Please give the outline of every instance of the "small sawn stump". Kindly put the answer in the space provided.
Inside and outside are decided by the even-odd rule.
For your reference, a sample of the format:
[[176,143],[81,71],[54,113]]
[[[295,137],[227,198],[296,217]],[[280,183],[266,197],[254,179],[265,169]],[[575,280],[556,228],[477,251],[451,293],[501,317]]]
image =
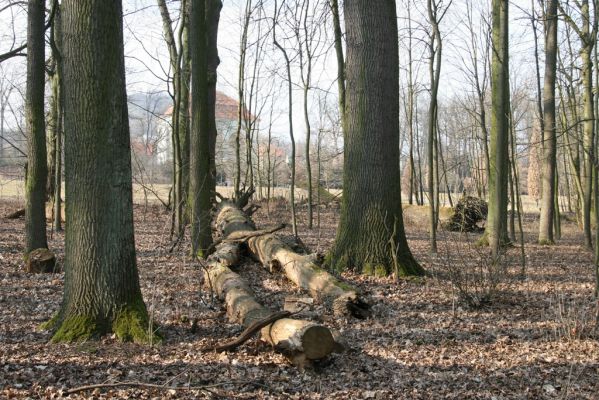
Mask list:
[[56,261],[55,255],[49,249],[43,248],[39,248],[32,251],[27,255],[25,264],[25,268],[26,272],[31,273],[51,273],[55,271]]

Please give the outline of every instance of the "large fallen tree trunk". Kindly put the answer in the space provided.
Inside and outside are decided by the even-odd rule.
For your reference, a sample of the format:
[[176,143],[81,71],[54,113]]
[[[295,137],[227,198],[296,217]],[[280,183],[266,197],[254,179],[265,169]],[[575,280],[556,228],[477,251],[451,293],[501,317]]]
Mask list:
[[[227,305],[227,314],[230,320],[247,327],[272,315],[273,311],[263,306],[257,302],[248,284],[236,273],[229,268],[238,263],[240,258],[240,242],[224,240],[216,247],[216,251],[207,260],[207,267],[204,272],[205,282]],[[289,357],[296,364],[301,366],[307,360],[321,359],[333,352],[341,350],[341,345],[335,339],[331,331],[325,326],[308,321],[289,318],[282,318],[261,329],[261,338]],[[237,220],[232,220],[220,230],[226,234],[224,238],[240,230],[246,230],[247,226]]]
[[299,254],[277,236],[267,231],[260,235],[251,219],[244,212],[233,204],[227,204],[222,206],[216,222],[218,230],[226,237],[233,233],[238,239],[245,241],[251,254],[270,270],[281,269],[291,281],[300,287],[310,292],[312,296],[332,308],[336,315],[350,315],[360,318],[365,318],[369,316],[369,306],[360,296],[358,290],[351,286],[342,282],[319,266],[316,262],[316,258],[312,255],[305,255]]

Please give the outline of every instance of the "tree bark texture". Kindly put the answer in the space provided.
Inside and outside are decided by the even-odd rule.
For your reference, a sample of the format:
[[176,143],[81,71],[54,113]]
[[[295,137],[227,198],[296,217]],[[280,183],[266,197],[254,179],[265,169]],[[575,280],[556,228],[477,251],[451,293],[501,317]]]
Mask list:
[[[253,231],[254,225],[235,204],[221,203],[220,210],[216,218],[216,224],[222,236],[223,240],[217,247],[215,252],[208,257],[208,268],[204,271],[205,283],[227,304],[227,314],[231,322],[238,323],[246,327],[270,315],[273,311],[263,306],[257,302],[249,285],[236,273],[229,268],[239,263],[240,257],[240,241],[226,241],[233,236],[239,236],[240,233]],[[294,360],[309,359],[321,359],[333,352],[339,350],[339,346],[330,330],[324,326],[308,321],[289,318],[283,318],[261,329],[261,338]]]
[[206,1],[196,1],[191,4],[191,35],[190,46],[192,62],[192,128],[190,152],[190,180],[189,203],[191,207],[191,228],[192,250],[194,256],[205,257],[207,251],[212,244],[211,227],[211,214],[212,202],[210,170],[210,143],[208,97],[208,66],[206,6]]
[[222,206],[216,222],[217,230],[222,233],[222,237],[239,238],[244,237],[251,255],[272,271],[277,270],[282,270],[288,278],[298,286],[310,292],[313,297],[323,302],[338,315],[351,315],[361,318],[367,317],[369,307],[355,288],[342,282],[316,264],[314,256],[298,254],[275,234],[257,232],[253,222],[240,208],[230,205]]
[[390,274],[394,269],[397,275],[422,275],[424,271],[412,256],[405,236],[401,206],[399,159],[399,80],[397,28],[395,1],[389,0],[369,3],[355,0],[346,0],[345,13],[347,39],[345,140],[343,188],[344,192],[339,226],[335,243],[326,261],[335,269],[354,269],[365,273]]
[[215,202],[213,193],[216,191],[216,169],[215,158],[217,131],[215,115],[216,115],[216,96],[217,74],[217,69],[220,63],[217,44],[219,21],[220,23],[220,13],[223,5],[221,0],[208,0],[208,4],[206,12],[207,26],[207,66],[208,80],[207,84],[208,92],[207,106],[208,110],[208,120],[210,165],[209,182],[211,197],[211,203]]
[[25,190],[25,255],[38,248],[47,248],[45,209],[46,193],[47,165],[45,125],[44,104],[45,69],[45,40],[44,36],[45,6],[45,0],[28,0],[28,19],[27,40],[28,44],[27,59],[27,82],[25,102],[25,109],[27,129],[27,139],[28,151]]
[[492,95],[491,125],[490,162],[489,191],[489,209],[486,232],[493,256],[497,257],[502,246],[508,241],[507,228],[508,179],[509,163],[509,106],[508,25],[508,0],[492,0],[492,58],[491,73]]
[[63,302],[58,315],[49,325],[57,328],[52,341],[80,341],[112,332],[120,339],[146,343],[155,337],[148,329],[148,316],[141,294],[135,256],[132,203],[132,180],[123,42],[122,5],[120,1],[88,0],[63,0],[63,9],[65,101],[65,155],[66,212],[68,219],[65,235],[65,284]]
[[558,28],[557,7],[558,0],[549,0],[545,20],[545,70],[543,94],[544,103],[543,107],[544,129],[543,139],[542,186],[540,224],[538,241],[542,244],[552,244],[554,240],[553,221],[555,211],[556,179],[557,164],[556,135],[555,95],[557,52],[557,32]]
[[346,95],[345,86],[345,60],[343,52],[342,35],[338,0],[330,0],[329,4],[331,9],[333,20],[334,43],[337,63],[337,82],[339,95],[339,110],[342,129],[344,128]]

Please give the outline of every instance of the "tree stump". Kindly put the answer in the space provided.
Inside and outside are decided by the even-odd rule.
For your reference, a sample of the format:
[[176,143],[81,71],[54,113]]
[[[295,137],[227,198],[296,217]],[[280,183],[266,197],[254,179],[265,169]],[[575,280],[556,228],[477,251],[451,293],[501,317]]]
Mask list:
[[39,248],[32,251],[27,255],[25,264],[25,268],[26,272],[31,273],[51,273],[55,272],[56,263],[56,259],[54,254],[48,249],[44,248]]

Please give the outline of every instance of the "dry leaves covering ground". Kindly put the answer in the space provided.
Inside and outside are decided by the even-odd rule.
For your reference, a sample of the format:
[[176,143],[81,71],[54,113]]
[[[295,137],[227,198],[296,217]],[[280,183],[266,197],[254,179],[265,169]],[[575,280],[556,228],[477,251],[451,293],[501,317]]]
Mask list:
[[[477,238],[442,234],[440,257],[430,258],[425,228],[408,225],[407,230],[412,250],[434,277],[396,282],[391,279],[364,278],[348,274],[344,277],[367,293],[374,305],[374,318],[366,321],[338,321],[316,305],[312,312],[324,323],[341,331],[351,347],[346,351],[302,372],[255,338],[233,353],[201,353],[197,349],[240,334],[241,327],[227,322],[222,305],[202,286],[200,269],[186,260],[184,247],[168,255],[168,214],[158,207],[135,207],[136,236],[139,268],[145,300],[166,339],[162,345],[148,346],[118,343],[112,338],[76,344],[49,344],[50,333],[38,331],[37,326],[50,318],[60,306],[64,275],[26,275],[22,270],[23,220],[0,220],[0,398],[61,398],[67,390],[83,385],[128,381],[162,385],[166,388],[120,387],[83,391],[69,398],[233,398],[358,399],[362,398],[453,399],[479,398],[484,399],[598,399],[599,346],[591,330],[594,319],[592,254],[581,246],[582,238],[574,223],[565,221],[563,238],[556,247],[543,247],[533,244],[538,223],[536,216],[526,216],[527,280],[509,279],[500,283],[500,292],[491,304],[475,310],[460,302],[446,277],[449,270],[487,261],[482,253],[467,243]],[[280,276],[270,274],[259,265],[249,260],[237,270],[249,280],[263,303],[280,308],[285,295],[301,293]],[[301,225],[301,238],[312,250],[326,251],[334,237],[338,209],[321,208],[320,228],[309,231]],[[276,225],[288,215],[283,202],[274,207],[260,210],[255,217],[260,227]],[[506,263],[512,276],[520,269],[517,248],[510,250]],[[63,235],[54,233],[49,243],[63,261]],[[0,216],[18,207],[17,202],[0,202]],[[172,389],[203,385],[204,389]]]

